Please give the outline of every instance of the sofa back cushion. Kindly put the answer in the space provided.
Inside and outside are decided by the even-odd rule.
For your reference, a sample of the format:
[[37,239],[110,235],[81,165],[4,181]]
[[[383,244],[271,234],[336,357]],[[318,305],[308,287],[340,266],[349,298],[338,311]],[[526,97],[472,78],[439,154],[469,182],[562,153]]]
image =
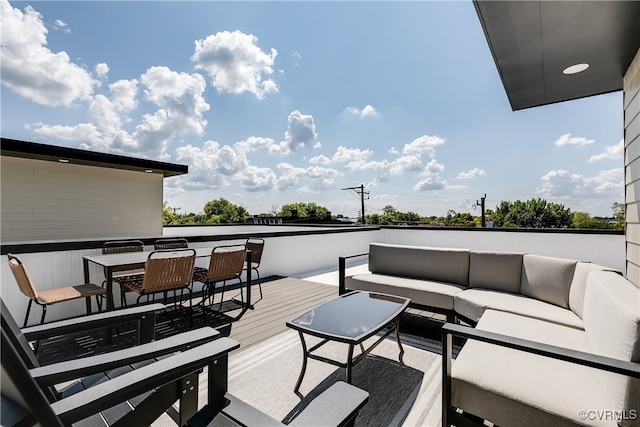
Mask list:
[[513,253],[470,251],[469,286],[473,288],[481,288],[490,289],[514,293],[520,293],[523,254]]
[[575,267],[577,261],[559,258],[542,256],[538,255],[526,254],[523,258],[520,294],[527,296],[566,308],[569,308],[569,292],[574,273]]
[[[597,354],[617,359],[640,363],[640,289],[617,273],[608,271],[593,271],[588,274],[584,303],[583,319],[588,342],[592,351]],[[640,418],[640,379],[633,379],[620,375],[603,373],[600,376],[607,393],[611,398],[612,410],[624,410],[628,415],[633,409]],[[640,425],[640,419],[636,419],[634,424],[632,420],[622,420],[621,425]]]
[[595,270],[602,271],[612,271],[621,274],[620,272],[614,269],[597,264],[586,262],[577,262],[570,289],[569,298],[569,308],[582,319],[583,317],[583,309],[587,278],[590,272]]
[[442,248],[371,243],[369,254],[369,269],[372,273],[438,281],[468,286],[469,272],[469,250],[463,249]]

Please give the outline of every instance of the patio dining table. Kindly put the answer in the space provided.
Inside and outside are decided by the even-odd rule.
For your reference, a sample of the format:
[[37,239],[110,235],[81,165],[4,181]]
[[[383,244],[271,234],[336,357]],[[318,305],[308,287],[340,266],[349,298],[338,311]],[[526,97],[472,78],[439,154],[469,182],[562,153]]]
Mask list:
[[[121,267],[134,266],[145,263],[149,255],[153,251],[147,251],[143,252],[132,252],[111,254],[99,255],[89,255],[83,256],[83,263],[85,283],[90,283],[90,271],[89,264],[93,263],[103,267],[105,272],[106,288],[107,295],[106,300],[106,310],[112,310],[115,308],[113,296],[113,274],[114,268]],[[251,269],[248,269],[246,280],[246,301],[241,304],[251,309],[255,308],[251,303]],[[210,257],[213,247],[203,247],[199,248],[193,248],[196,252],[196,258]],[[247,251],[246,262],[251,266],[251,251]]]

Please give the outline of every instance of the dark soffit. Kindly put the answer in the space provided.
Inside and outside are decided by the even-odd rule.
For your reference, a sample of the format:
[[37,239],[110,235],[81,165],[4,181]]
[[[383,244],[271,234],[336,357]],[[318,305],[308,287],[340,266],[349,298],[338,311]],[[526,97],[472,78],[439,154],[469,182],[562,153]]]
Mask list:
[[166,177],[180,175],[188,173],[188,166],[118,155],[102,153],[86,150],[44,144],[5,138],[1,138],[0,146],[1,154],[7,156],[58,162],[62,161],[75,164],[154,173],[159,173]]
[[[473,0],[475,7],[512,108],[517,110],[621,90],[623,86],[623,77],[640,46],[640,1],[507,1]],[[564,68],[579,63],[586,63],[590,65],[586,71],[572,75],[563,74]]]

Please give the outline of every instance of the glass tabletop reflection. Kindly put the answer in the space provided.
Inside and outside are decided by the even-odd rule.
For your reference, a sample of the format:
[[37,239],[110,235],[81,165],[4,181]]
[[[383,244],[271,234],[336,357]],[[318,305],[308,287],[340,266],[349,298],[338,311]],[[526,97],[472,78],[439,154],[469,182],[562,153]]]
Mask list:
[[378,329],[382,323],[386,324],[398,316],[407,307],[409,299],[388,295],[358,291],[344,295],[320,305],[302,314],[289,322],[288,326],[303,331],[320,333],[354,339],[363,335],[374,329]]

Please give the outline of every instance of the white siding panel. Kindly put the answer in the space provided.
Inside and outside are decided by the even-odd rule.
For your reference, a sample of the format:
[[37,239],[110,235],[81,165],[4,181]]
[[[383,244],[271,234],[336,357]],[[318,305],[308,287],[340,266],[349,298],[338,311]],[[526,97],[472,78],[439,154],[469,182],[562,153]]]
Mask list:
[[2,156],[1,208],[1,229],[3,241],[43,240],[98,237],[157,236],[162,232],[163,175],[123,170],[9,157]]
[[640,163],[639,158],[640,152],[640,51],[639,49],[624,78],[625,134],[625,157],[624,161],[625,169],[625,200],[627,213],[626,218],[626,255],[627,279],[640,286],[640,262],[637,249],[640,245],[640,222],[638,218],[638,210],[640,206]]

